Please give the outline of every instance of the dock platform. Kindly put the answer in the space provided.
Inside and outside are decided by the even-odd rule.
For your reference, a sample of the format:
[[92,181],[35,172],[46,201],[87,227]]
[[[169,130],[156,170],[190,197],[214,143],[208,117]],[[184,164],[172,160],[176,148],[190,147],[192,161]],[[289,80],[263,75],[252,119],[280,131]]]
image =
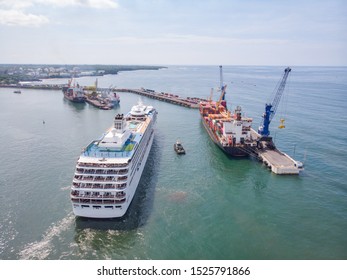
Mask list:
[[282,152],[277,149],[266,149],[262,150],[258,150],[258,154],[259,160],[263,162],[264,164],[270,168],[273,173],[278,174],[299,174],[303,167],[301,162],[296,161],[286,154]]
[[256,157],[259,161],[264,163],[273,173],[278,174],[294,174],[292,175],[299,174],[303,169],[303,164],[299,161],[295,160],[285,153],[277,149],[271,137],[263,137],[257,132],[253,129],[251,129],[251,135],[257,146],[255,150],[253,155],[251,154],[249,155]]

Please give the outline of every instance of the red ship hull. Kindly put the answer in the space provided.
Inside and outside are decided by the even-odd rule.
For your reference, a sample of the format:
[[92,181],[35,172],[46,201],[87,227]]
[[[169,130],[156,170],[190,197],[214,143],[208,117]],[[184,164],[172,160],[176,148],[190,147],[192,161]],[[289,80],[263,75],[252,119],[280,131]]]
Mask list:
[[217,138],[217,137],[213,131],[210,128],[206,122],[202,117],[201,120],[205,128],[213,142],[224,152],[229,155],[233,157],[245,157],[249,156],[250,152],[251,151],[246,150],[245,148],[232,146],[223,146]]

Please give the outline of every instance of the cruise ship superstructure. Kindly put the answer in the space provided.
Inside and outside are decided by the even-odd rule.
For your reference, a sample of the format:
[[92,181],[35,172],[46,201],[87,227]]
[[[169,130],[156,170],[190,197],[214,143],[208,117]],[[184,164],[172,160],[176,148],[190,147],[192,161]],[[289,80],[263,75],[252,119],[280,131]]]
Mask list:
[[154,127],[157,115],[157,111],[151,106],[145,106],[140,101],[137,105],[133,106],[131,110],[127,115],[117,114],[114,120],[114,124],[100,139],[92,141],[83,151],[77,162],[71,192],[71,198],[73,211],[76,216],[95,218],[112,218],[124,216],[134,196],[152,145],[154,136]]

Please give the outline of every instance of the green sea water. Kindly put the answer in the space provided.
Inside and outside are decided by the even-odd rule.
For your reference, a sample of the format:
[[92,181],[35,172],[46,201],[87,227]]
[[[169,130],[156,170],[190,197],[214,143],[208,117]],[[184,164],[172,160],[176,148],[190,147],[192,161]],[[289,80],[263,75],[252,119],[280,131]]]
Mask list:
[[[120,219],[98,220],[76,218],[73,214],[69,196],[75,165],[81,150],[110,127],[115,114],[128,112],[140,97],[130,93],[120,93],[120,106],[110,111],[103,111],[86,104],[74,104],[64,99],[62,92],[24,89],[21,94],[14,94],[12,89],[0,88],[0,159],[0,259],[155,259],[334,259],[347,259],[347,152],[346,108],[347,104],[347,67],[292,67],[292,72],[279,109],[270,127],[271,132],[279,148],[305,164],[305,170],[298,176],[279,176],[272,173],[262,164],[252,159],[230,159],[210,139],[200,121],[198,111],[142,97],[144,103],[155,107],[158,112],[155,139],[135,197],[126,216]],[[99,85],[135,88],[142,87],[192,97],[209,97],[211,87],[219,86],[219,71],[217,66],[171,66],[157,71],[134,71],[98,77]],[[253,128],[257,129],[265,106],[282,74],[285,67],[248,67],[224,66],[224,80],[227,85],[227,101],[229,107],[241,106],[245,115],[253,118]],[[179,156],[174,152],[173,145],[180,138],[187,155]],[[83,85],[92,85],[95,78],[85,77],[77,80]],[[280,117],[286,117],[286,129],[277,129]],[[66,80],[47,80],[46,83],[64,83]],[[215,91],[214,100],[220,96]]]

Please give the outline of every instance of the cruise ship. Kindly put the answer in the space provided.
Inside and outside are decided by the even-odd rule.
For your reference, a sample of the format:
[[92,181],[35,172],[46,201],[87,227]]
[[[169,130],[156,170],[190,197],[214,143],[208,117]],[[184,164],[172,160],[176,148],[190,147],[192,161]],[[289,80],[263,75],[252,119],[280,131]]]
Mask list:
[[154,127],[157,116],[157,111],[151,106],[146,106],[140,100],[137,105],[133,106],[130,112],[126,115],[118,114],[115,117],[113,126],[99,139],[91,142],[82,152],[77,162],[71,190],[71,200],[74,214],[77,216],[93,218],[111,218],[122,217],[126,212],[134,196],[151,148],[154,136]]

